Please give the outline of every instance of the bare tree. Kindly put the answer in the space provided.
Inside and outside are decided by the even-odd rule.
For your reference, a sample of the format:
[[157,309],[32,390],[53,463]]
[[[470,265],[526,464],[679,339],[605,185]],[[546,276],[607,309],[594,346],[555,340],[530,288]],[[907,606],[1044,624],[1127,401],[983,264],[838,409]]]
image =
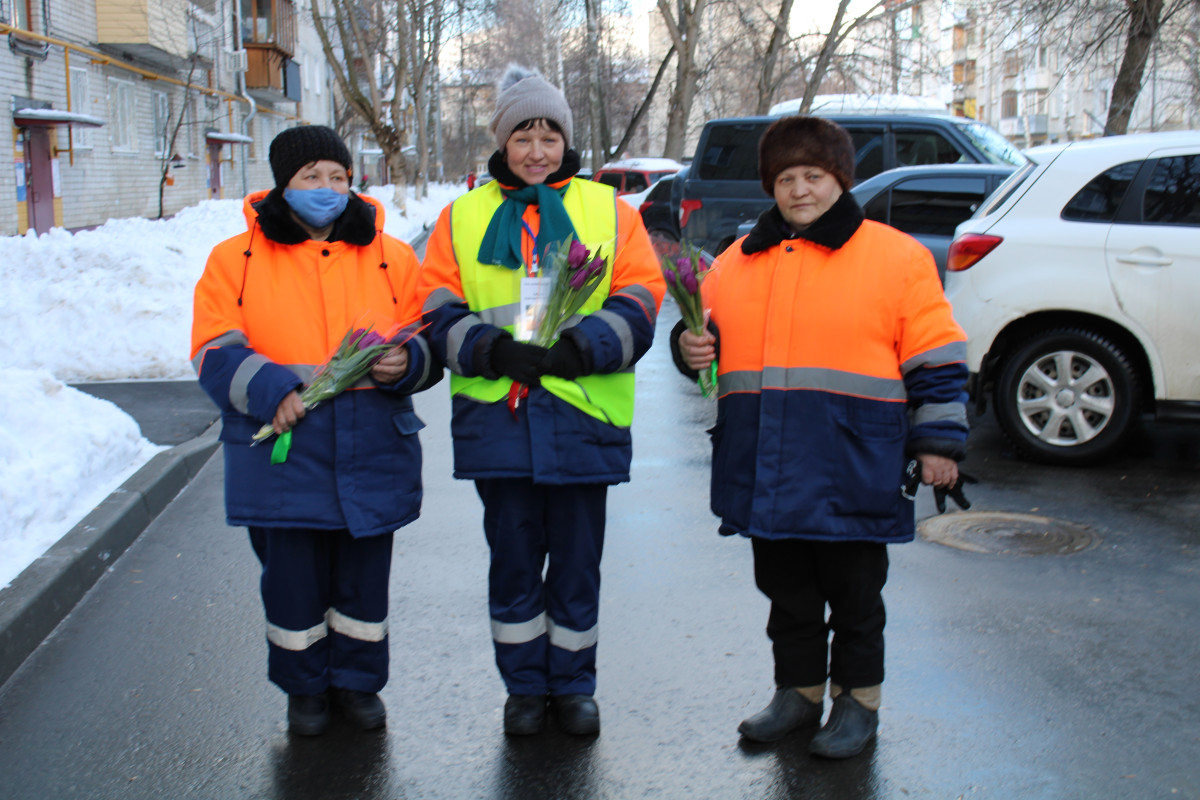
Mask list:
[[704,12],[709,0],[676,0],[676,11],[672,10],[668,0],[657,0],[657,7],[661,13],[675,50],[676,58],[675,79],[668,105],[668,116],[664,155],[678,160],[682,158],[686,141],[687,125],[699,80],[699,71],[697,67],[697,49],[701,39],[701,30]]
[[162,154],[160,160],[160,176],[158,190],[158,219],[164,218],[164,203],[165,189],[170,178],[170,173],[175,164],[174,158],[179,134],[185,122],[195,75],[200,65],[201,51],[212,43],[199,40],[200,32],[194,16],[189,15],[188,25],[191,29],[192,51],[188,61],[188,70],[181,94],[182,98],[174,115],[168,114],[166,122],[169,128],[166,139],[162,143]]
[[[384,0],[327,0],[331,12],[328,17],[322,14],[318,0],[311,0],[311,14],[327,61],[330,65],[344,100],[361,118],[384,154],[394,188],[393,201],[403,215],[406,210],[407,161],[404,151],[407,136],[405,100],[409,74],[407,56],[401,52],[402,39],[396,25],[405,15],[395,3]],[[330,30],[331,26],[336,34],[336,41]]]

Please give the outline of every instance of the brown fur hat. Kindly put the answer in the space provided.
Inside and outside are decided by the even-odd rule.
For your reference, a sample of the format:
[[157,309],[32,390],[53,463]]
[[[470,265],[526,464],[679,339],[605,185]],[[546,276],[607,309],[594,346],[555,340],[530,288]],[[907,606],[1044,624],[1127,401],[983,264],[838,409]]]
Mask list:
[[769,196],[774,196],[774,182],[779,173],[793,166],[816,166],[829,172],[837,179],[843,190],[848,190],[854,181],[855,153],[853,142],[848,132],[838,124],[824,118],[808,116],[788,116],[780,119],[770,125],[764,133],[759,144],[759,170],[763,188]]

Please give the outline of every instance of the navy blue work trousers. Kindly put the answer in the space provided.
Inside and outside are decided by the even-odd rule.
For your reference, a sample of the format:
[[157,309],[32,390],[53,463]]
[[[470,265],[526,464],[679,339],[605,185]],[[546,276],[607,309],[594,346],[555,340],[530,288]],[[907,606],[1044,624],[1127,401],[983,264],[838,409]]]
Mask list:
[[870,542],[833,542],[752,538],[756,585],[771,601],[767,632],[773,646],[776,684],[781,687],[800,687],[820,685],[828,679],[847,690],[878,685],[884,678],[884,630],[886,615],[881,592],[886,581],[889,562],[885,544]]
[[593,694],[596,686],[596,658],[601,560],[604,537],[607,485],[597,484],[554,486],[536,485],[529,479],[480,479],[475,482],[484,506],[484,531],[491,550],[489,577],[489,605],[497,666],[510,694],[527,695]]
[[356,539],[344,530],[250,527],[251,544],[262,565],[261,590],[267,625],[269,679],[289,694],[314,695],[335,687],[373,693],[380,691],[387,682],[389,658],[387,632],[388,597],[393,533]]

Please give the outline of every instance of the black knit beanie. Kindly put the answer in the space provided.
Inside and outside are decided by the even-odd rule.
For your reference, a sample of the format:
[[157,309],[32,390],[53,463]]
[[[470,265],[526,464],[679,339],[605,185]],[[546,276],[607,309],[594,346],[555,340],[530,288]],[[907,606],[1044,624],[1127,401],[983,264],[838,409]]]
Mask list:
[[763,188],[769,196],[774,196],[774,180],[784,170],[794,166],[816,166],[830,173],[837,179],[843,190],[847,190],[854,184],[855,152],[853,142],[848,132],[838,124],[823,118],[807,116],[790,116],[779,119],[768,127],[759,142],[759,170]]
[[307,164],[321,160],[327,160],[339,163],[352,173],[353,162],[349,150],[335,131],[326,126],[310,125],[286,129],[276,136],[269,147],[269,161],[277,187],[285,187],[299,170]]

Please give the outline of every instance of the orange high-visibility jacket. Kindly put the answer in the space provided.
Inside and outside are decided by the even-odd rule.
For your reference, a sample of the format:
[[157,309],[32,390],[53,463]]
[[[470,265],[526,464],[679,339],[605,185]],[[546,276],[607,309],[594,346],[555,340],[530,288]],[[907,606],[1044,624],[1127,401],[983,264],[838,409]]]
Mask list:
[[912,502],[900,494],[906,458],[920,451],[961,457],[967,432],[965,408],[965,337],[945,299],[930,252],[910,237],[882,224],[865,221],[838,250],[801,239],[788,239],[752,256],[743,253],[740,239],[721,256],[702,285],[704,298],[720,336],[717,421],[713,434],[712,511],[722,518],[721,532],[769,538],[895,542],[911,540],[914,530]]
[[371,326],[381,334],[420,319],[415,289],[419,266],[411,247],[383,233],[383,209],[374,199],[353,197],[346,211],[358,225],[360,243],[306,240],[286,245],[266,234],[254,204],[284,201],[257,191],[243,203],[249,230],[215,246],[195,291],[191,354],[202,386],[222,411],[228,524],[349,530],[356,537],[391,532],[416,518],[421,500],[420,450],[415,433],[421,426],[408,395],[435,383],[441,375],[420,335],[407,344],[411,368],[399,383],[381,388],[367,377],[359,386],[311,410],[294,428],[292,448],[284,464],[269,464],[273,441],[250,447],[251,436],[271,419],[284,395],[306,383],[352,328]]

